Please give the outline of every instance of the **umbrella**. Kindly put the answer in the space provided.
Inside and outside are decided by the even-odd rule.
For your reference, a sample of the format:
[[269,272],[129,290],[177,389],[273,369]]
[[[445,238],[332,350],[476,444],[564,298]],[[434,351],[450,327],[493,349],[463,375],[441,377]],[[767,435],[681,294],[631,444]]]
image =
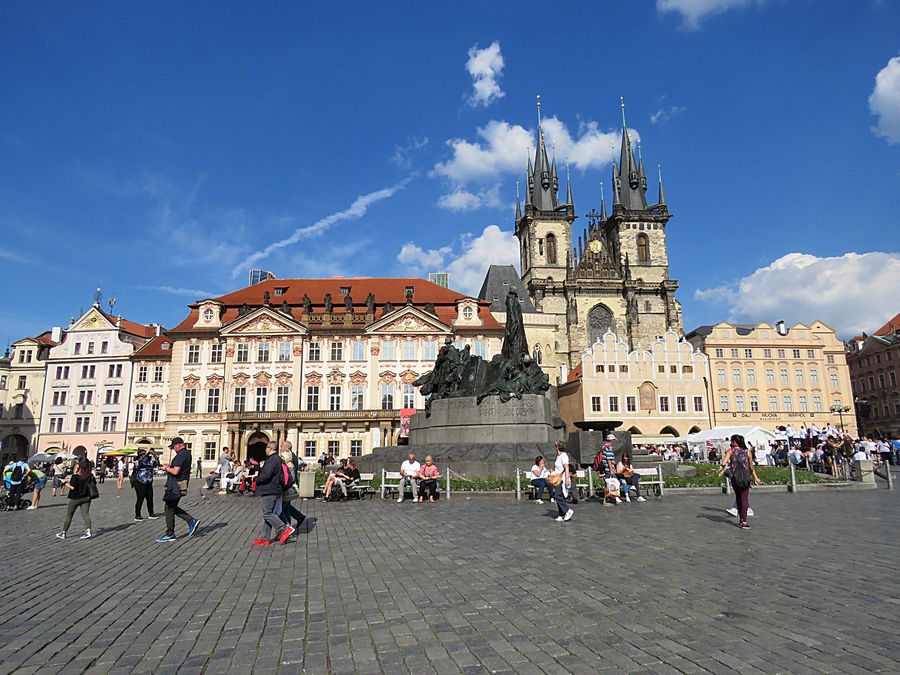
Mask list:
[[49,463],[54,461],[55,457],[52,455],[44,453],[38,453],[28,458],[28,463],[30,464]]

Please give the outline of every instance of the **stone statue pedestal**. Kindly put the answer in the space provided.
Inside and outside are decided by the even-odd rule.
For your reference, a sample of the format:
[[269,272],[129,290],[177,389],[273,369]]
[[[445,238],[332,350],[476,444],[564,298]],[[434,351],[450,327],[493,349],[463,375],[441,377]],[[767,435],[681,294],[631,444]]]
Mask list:
[[473,397],[439,399],[432,402],[431,415],[427,417],[423,411],[410,418],[409,445],[377,448],[370,454],[358,459],[362,471],[379,473],[383,469],[397,471],[410,452],[415,452],[420,461],[430,454],[442,472],[448,467],[457,473],[469,476],[513,476],[516,468],[528,470],[537,455],[543,455],[551,467],[556,458],[555,441],[565,440],[566,430],[551,390],[547,395],[525,394],[521,400],[513,399],[505,403],[495,396],[485,398],[479,406]]

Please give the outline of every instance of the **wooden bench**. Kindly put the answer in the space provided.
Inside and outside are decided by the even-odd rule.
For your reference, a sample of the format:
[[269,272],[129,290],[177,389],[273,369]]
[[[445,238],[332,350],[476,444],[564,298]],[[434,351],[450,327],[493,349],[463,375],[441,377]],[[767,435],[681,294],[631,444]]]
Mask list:
[[[535,498],[536,487],[530,483],[534,477],[530,470],[519,470],[520,487],[522,491],[528,490],[529,500],[533,501]],[[553,500],[553,488],[549,485],[546,486],[546,491],[549,495],[548,500]],[[543,500],[543,494],[539,496]]]
[[634,468],[634,473],[641,476],[640,483],[641,489],[645,488],[652,487],[654,491],[655,496],[662,497],[664,493],[664,480],[661,465],[654,468]]
[[372,483],[375,477],[375,473],[360,473],[360,480],[353,485],[348,486],[348,498],[353,497],[359,499],[370,498],[376,493]]
[[[381,494],[381,498],[385,500],[397,494],[399,497],[400,489],[401,475],[399,471],[387,471],[382,469]],[[442,491],[442,477],[437,478],[437,492],[438,499]],[[448,491],[445,496],[449,499],[450,494],[448,485]],[[404,495],[407,491],[412,492],[408,487],[404,491]]]

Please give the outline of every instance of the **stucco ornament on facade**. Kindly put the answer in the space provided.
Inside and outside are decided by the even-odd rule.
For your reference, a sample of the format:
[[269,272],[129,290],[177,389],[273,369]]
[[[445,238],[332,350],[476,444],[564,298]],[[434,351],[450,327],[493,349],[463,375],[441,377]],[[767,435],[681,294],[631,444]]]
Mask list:
[[346,375],[335,368],[329,372],[328,377],[329,383],[334,384],[340,384],[345,379]]
[[322,375],[316,372],[312,372],[306,375],[305,381],[307,385],[314,386],[319,386],[322,382]]
[[411,384],[419,378],[419,374],[410,369],[408,369],[402,373],[400,377],[403,384]]
[[367,378],[366,374],[358,370],[350,375],[350,383],[356,385],[365,383]]
[[391,371],[385,371],[380,374],[379,379],[381,383],[386,384],[391,384],[395,383],[397,375]]
[[282,371],[276,375],[275,380],[277,384],[281,386],[285,386],[289,384],[292,379],[292,374]]

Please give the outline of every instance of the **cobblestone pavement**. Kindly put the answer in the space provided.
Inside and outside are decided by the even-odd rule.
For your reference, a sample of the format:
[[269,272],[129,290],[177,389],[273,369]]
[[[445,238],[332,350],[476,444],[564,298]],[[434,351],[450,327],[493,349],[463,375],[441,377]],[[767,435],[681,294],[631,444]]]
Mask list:
[[185,524],[177,520],[178,542],[156,545],[164,520],[131,523],[133,494],[106,483],[92,509],[95,539],[79,541],[81,522],[77,513],[67,541],[53,539],[63,520],[65,499],[48,497],[37,512],[0,513],[0,589],[0,672],[150,672],[478,673],[487,672],[900,672],[897,508],[900,492],[876,491],[754,495],[754,530],[742,532],[725,512],[726,496],[675,497],[619,507],[580,503],[571,523],[555,523],[555,508],[504,499],[454,497],[434,505],[373,501],[332,504],[305,501],[303,508],[311,517],[296,543],[259,549],[250,545],[260,521],[257,499],[234,496],[201,498],[194,484],[184,506],[203,521],[197,536],[185,540]]

